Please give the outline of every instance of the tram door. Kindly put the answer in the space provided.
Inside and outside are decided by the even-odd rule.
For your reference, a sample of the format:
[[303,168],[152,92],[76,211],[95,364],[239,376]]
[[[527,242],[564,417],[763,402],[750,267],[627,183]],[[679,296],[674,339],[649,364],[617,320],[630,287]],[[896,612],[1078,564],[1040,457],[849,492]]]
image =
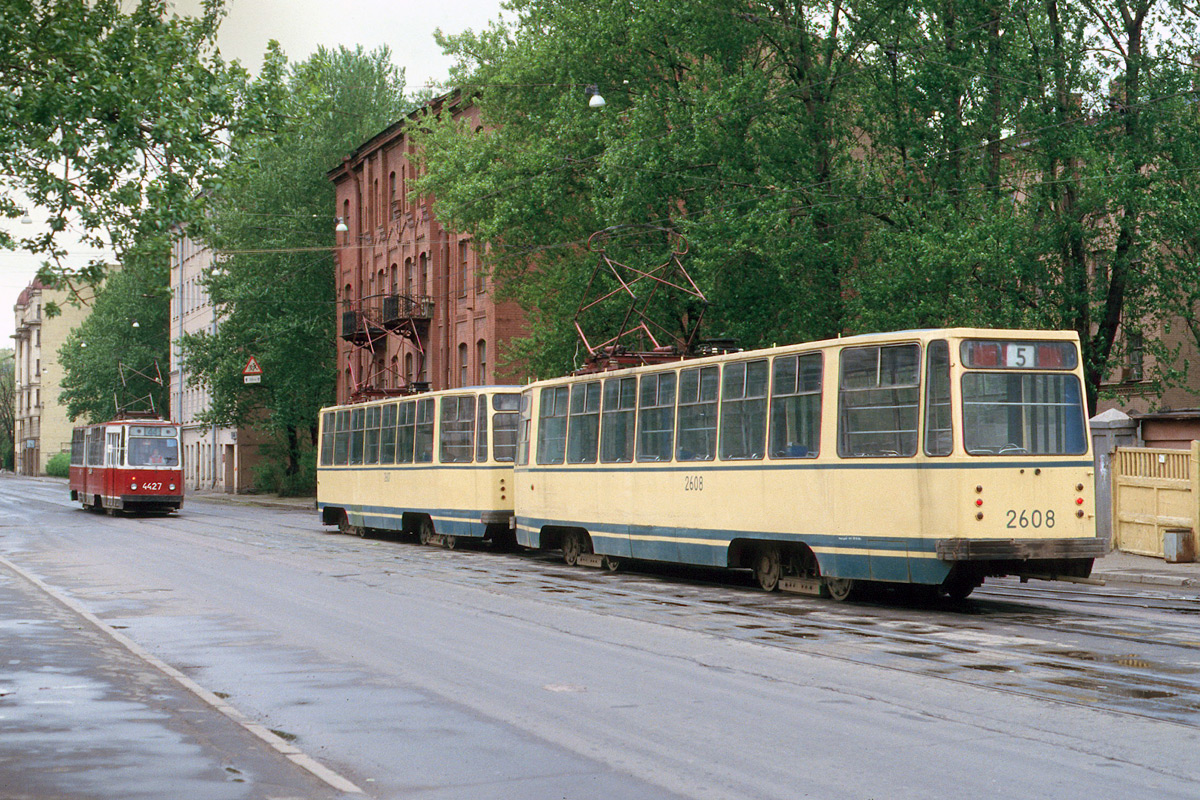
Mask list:
[[106,430],[104,461],[104,495],[115,498],[121,494],[121,484],[123,480],[117,468],[122,465],[122,432],[120,428]]

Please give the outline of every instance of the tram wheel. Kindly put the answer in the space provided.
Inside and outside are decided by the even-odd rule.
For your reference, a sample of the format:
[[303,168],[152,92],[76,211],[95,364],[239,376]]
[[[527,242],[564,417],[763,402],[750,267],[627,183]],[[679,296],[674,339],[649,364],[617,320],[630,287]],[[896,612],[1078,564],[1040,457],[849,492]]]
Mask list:
[[622,564],[621,559],[610,556],[605,556],[603,560],[604,567],[610,572],[615,572],[621,569]]
[[855,595],[857,588],[856,582],[853,579],[825,577],[824,584],[831,598],[838,601],[845,601],[850,599]]
[[953,581],[942,585],[941,589],[948,599],[956,602],[960,602],[966,599],[974,590],[976,586],[973,582],[967,581]]
[[562,553],[564,561],[568,565],[573,566],[577,564],[579,557],[585,550],[585,546],[583,534],[575,531],[569,531],[563,535],[562,548]]
[[783,570],[779,547],[775,546],[764,546],[756,552],[753,565],[754,576],[759,586],[765,591],[773,591],[778,588],[779,582]]
[[435,533],[434,528],[431,518],[426,517],[421,520],[418,531],[418,540],[421,545],[429,545]]
[[349,520],[348,513],[344,511],[338,521],[338,528],[341,533],[349,535],[365,536],[365,528],[352,525]]
[[452,535],[445,535],[443,538],[443,545],[446,550],[455,550],[457,546],[457,537]]

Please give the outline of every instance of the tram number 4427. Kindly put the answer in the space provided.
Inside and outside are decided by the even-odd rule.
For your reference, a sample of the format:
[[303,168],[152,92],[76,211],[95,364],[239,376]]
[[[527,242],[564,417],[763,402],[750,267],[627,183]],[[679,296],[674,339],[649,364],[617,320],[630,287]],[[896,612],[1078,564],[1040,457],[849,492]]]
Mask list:
[[1019,510],[1009,509],[1006,513],[1006,528],[1012,529],[1037,528],[1053,528],[1055,524],[1055,513],[1053,509],[1044,511],[1023,509]]

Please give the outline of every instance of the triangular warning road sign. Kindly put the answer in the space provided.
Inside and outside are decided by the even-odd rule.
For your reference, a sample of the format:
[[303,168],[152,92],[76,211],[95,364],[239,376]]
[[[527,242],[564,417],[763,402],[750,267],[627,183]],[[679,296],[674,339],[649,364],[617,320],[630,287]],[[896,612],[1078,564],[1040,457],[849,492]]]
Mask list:
[[248,360],[243,370],[243,375],[262,375],[262,370],[255,357],[251,356]]

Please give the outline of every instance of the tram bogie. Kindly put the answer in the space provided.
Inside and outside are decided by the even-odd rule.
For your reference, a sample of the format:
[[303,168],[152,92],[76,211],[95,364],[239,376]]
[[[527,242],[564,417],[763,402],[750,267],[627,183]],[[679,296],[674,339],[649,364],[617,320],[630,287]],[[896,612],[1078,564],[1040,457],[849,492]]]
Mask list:
[[121,417],[107,423],[77,427],[73,429],[69,478],[70,498],[86,509],[110,513],[169,513],[182,508],[184,492],[183,473],[180,458],[180,434],[178,426],[169,421],[154,417]]

